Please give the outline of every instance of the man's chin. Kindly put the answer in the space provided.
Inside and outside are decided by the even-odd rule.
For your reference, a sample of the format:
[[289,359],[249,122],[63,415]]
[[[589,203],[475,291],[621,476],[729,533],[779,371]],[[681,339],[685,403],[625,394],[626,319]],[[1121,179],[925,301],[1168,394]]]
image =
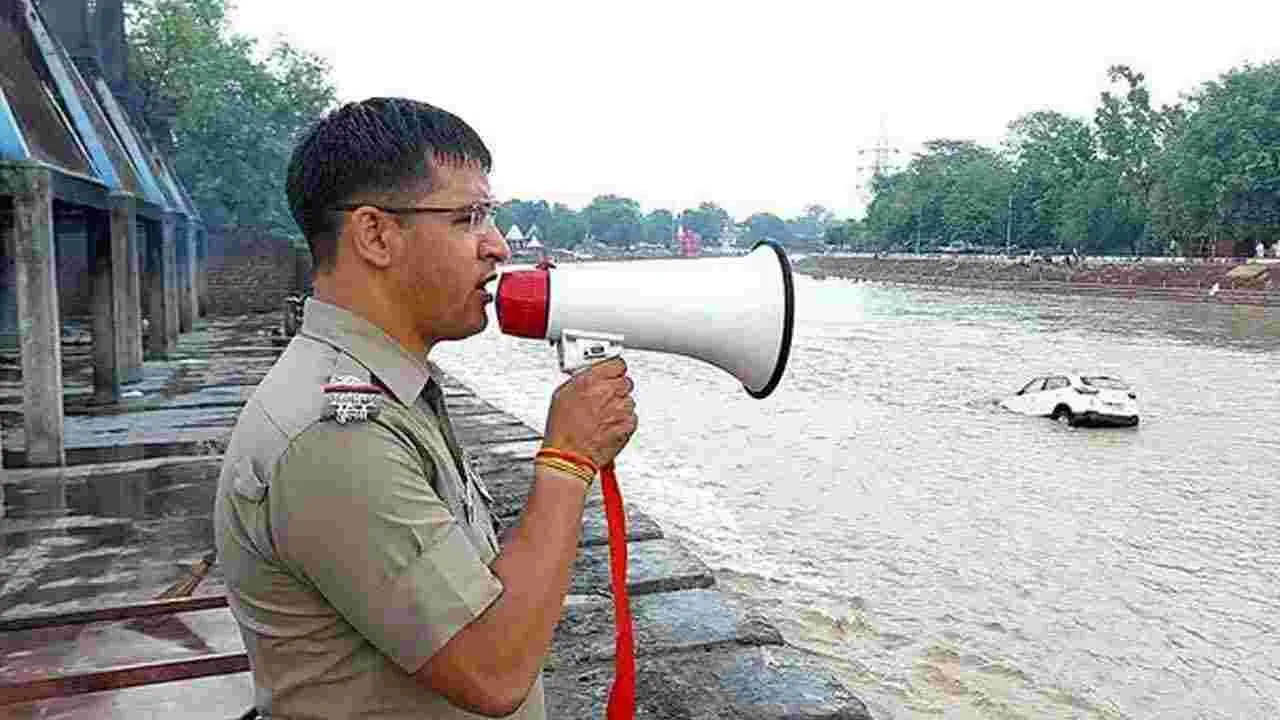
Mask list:
[[479,319],[471,322],[468,325],[460,327],[442,339],[453,341],[462,340],[480,334],[488,327],[489,319],[486,315],[482,315]]

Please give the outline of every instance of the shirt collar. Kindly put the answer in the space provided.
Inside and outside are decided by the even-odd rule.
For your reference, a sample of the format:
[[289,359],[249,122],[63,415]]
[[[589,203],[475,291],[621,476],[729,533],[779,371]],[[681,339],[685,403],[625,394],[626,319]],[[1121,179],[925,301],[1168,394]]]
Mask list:
[[353,357],[372,372],[393,394],[403,404],[412,405],[432,378],[426,358],[413,355],[376,325],[344,308],[309,297],[305,302],[301,333],[329,344]]

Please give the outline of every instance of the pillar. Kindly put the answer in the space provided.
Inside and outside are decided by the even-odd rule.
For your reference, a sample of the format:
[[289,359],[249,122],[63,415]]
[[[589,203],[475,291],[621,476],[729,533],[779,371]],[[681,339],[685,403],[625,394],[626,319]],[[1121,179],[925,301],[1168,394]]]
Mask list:
[[116,275],[113,260],[110,214],[87,209],[85,215],[92,285],[93,385],[93,402],[97,404],[111,404],[119,401],[121,379],[124,366],[121,356],[122,346],[115,336],[120,332],[116,312],[117,306],[121,304],[116,297],[122,290],[122,278]]
[[179,318],[179,330],[184,333],[192,331],[195,319],[198,315],[198,300],[196,288],[196,226],[189,216],[178,228],[177,244],[180,250],[177,254],[179,262],[178,274],[181,280],[178,284],[180,317]]
[[13,193],[14,237],[18,315],[22,367],[26,462],[28,466],[65,464],[60,318],[55,268],[56,252],[53,228],[52,175],[48,167],[16,163],[5,166],[0,184]]
[[206,229],[200,228],[197,233],[197,288],[199,317],[207,316],[209,306],[207,269],[208,265],[208,234]]
[[116,337],[117,357],[121,363],[120,381],[125,384],[141,381],[143,373],[141,272],[139,246],[142,240],[137,232],[136,201],[135,196],[124,193],[114,193],[110,198],[111,259],[114,276],[118,279],[113,296],[113,310],[117,323]]
[[147,244],[148,256],[147,270],[148,274],[149,313],[150,326],[147,338],[147,350],[161,358],[176,350],[178,312],[177,307],[175,240],[176,215],[165,212],[159,228],[149,227]]
[[179,281],[177,257],[177,222],[178,216],[174,213],[167,212],[162,215],[161,234],[164,267],[165,312],[166,346],[169,351],[175,350],[179,334]]
[[188,283],[187,291],[190,296],[192,323],[193,328],[195,322],[201,315],[200,309],[199,270],[199,226],[194,218],[189,218],[187,226],[188,261],[187,265]]

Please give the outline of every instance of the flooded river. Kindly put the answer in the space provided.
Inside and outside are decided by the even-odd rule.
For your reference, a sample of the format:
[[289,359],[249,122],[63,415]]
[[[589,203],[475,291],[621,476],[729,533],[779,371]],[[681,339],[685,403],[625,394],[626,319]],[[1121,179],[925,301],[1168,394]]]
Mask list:
[[[1280,309],[878,286],[797,276],[797,331],[787,376],[771,398],[753,401],[731,377],[693,360],[630,352],[641,427],[617,465],[625,495],[714,568],[722,589],[748,599],[796,645],[822,654],[879,718],[1280,718]],[[541,429],[552,390],[561,379],[550,346],[500,335],[493,323],[482,336],[435,350],[432,358],[484,397]],[[992,403],[1034,375],[1075,369],[1118,374],[1136,387],[1144,416],[1138,429],[1079,429],[1004,412]]]

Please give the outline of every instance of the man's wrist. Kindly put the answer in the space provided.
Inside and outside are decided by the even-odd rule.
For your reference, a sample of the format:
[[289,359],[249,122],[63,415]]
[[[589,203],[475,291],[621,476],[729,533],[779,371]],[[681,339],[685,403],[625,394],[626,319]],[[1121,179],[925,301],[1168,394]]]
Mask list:
[[593,461],[583,455],[544,446],[536,455],[534,460],[535,468],[541,467],[558,474],[576,478],[589,488],[593,481],[598,470]]

